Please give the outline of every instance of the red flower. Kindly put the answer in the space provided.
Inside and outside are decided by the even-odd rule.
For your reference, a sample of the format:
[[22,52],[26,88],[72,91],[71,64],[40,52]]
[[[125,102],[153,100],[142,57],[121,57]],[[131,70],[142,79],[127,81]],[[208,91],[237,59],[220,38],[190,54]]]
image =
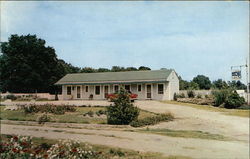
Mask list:
[[27,146],[29,144],[26,142],[22,142],[21,145],[23,146]]
[[34,153],[38,154],[40,154],[38,153],[42,150],[38,149],[34,151],[36,152]]
[[29,151],[28,149],[23,149],[24,154],[25,153]]
[[77,152],[77,150],[78,149],[74,148],[73,147],[72,152]]
[[44,156],[44,158],[48,158],[48,154],[44,154],[43,158]]
[[17,141],[19,139],[17,138],[19,137],[15,136],[13,137],[14,141]]
[[13,152],[18,153],[18,150],[16,148],[12,148],[12,150]]

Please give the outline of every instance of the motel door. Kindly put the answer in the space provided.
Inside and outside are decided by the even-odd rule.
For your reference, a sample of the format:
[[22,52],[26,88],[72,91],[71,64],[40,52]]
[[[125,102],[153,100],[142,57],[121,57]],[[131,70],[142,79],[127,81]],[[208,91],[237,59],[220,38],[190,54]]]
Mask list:
[[81,98],[81,94],[80,91],[81,93],[80,89],[81,90],[80,86],[77,86],[77,98]]
[[146,85],[146,96],[147,98],[151,98],[152,94],[151,93],[151,85]]
[[107,98],[109,91],[108,92],[109,86],[104,86],[104,97]]

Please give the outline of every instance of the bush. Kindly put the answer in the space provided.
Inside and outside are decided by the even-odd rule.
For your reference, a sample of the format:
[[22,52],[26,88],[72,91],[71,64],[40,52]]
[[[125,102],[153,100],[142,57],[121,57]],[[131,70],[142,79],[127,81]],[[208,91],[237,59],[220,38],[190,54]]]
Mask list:
[[66,113],[64,112],[75,112],[76,110],[75,106],[66,105],[56,106],[58,105],[46,104],[44,105],[34,105],[22,106],[22,109],[24,109],[24,112],[27,113],[39,113],[37,112],[46,113],[51,113],[59,115],[64,114]]
[[197,98],[202,98],[202,96],[203,95],[199,94],[198,93]]
[[174,93],[174,98],[173,96],[174,101],[177,101],[177,97],[178,98],[176,93]]
[[101,109],[102,110],[98,110],[96,113],[96,115],[100,116],[101,115],[105,115],[106,113],[106,111]]
[[16,100],[17,98],[15,95],[11,94],[9,95],[8,96],[7,94],[6,99]]
[[131,122],[130,125],[134,127],[138,127],[150,125],[153,125],[163,121],[170,121],[174,119],[172,118],[174,118],[172,114],[168,113],[164,114],[162,114],[151,117],[147,117],[143,119],[137,120]]
[[225,103],[225,106],[223,107],[231,109],[240,107],[241,106],[245,103],[245,102],[244,98],[239,96],[239,94],[235,91],[231,93],[230,94],[227,99]]
[[178,94],[174,93],[174,97],[173,98],[176,102],[178,98],[185,98],[185,94],[184,93]]
[[193,90],[189,90],[187,93],[188,97],[190,98],[194,98],[195,96],[195,94]]
[[213,95],[215,104],[213,105],[218,106],[219,106],[227,101],[228,96],[230,92],[230,90],[228,90],[224,89],[224,90],[217,91],[213,91],[212,94]]
[[94,113],[92,110],[88,111],[87,113],[83,114],[84,116],[89,115],[87,116],[93,117]]
[[117,98],[113,100],[114,104],[113,106],[112,104],[108,107],[107,108],[107,120],[108,124],[117,124],[126,125],[133,121],[137,119],[139,114],[139,109],[132,104],[130,100],[128,92],[123,89],[121,89],[119,93]]
[[39,111],[38,107],[35,105],[31,105],[29,106],[25,106],[21,107],[25,110],[24,111],[26,114],[31,113],[38,113]]
[[41,124],[47,122],[51,121],[50,120],[50,117],[46,114],[44,114],[38,118],[38,123]]

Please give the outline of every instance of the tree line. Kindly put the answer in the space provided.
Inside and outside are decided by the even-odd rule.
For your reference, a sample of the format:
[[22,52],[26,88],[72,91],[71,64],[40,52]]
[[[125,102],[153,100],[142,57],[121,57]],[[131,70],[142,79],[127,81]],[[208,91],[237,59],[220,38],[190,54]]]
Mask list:
[[246,90],[247,88],[247,86],[240,81],[229,81],[227,82],[221,79],[216,80],[212,82],[210,81],[209,77],[207,77],[203,75],[198,75],[195,77],[190,81],[183,80],[179,75],[179,81],[180,90],[196,90],[203,89],[201,90],[218,89],[226,89],[231,88],[239,90]]
[[[46,45],[46,41],[37,37],[36,35],[22,35],[20,36],[15,34],[10,36],[7,42],[2,42],[0,46],[1,46],[0,62],[0,92],[4,92],[8,91],[14,93],[20,92],[24,93],[41,92],[47,92],[54,93],[60,90],[54,83],[64,76],[69,73],[83,73],[106,72],[134,71],[147,70],[151,70],[149,67],[143,66],[138,67],[140,68],[132,67],[128,67],[114,66],[110,69],[106,68],[102,68],[94,69],[96,68],[86,67],[82,68],[74,66],[57,57],[56,52],[54,48]],[[209,89],[213,87],[217,88],[232,87],[243,88],[244,90],[246,86],[239,81],[227,83],[221,80],[214,81],[212,84],[209,78],[202,75],[199,75],[190,82],[180,79],[180,89]]]

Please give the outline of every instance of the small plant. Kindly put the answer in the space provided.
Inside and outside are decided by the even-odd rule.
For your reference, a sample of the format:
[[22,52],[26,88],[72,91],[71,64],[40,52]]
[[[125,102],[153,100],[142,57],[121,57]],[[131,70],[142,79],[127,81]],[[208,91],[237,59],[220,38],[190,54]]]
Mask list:
[[214,103],[215,101],[214,105],[216,106],[219,106],[226,102],[229,94],[230,94],[231,90],[228,90],[224,89],[226,90],[213,91],[212,94],[214,98]]
[[207,99],[208,97],[209,99],[209,95],[206,94],[204,97]]
[[122,88],[118,94],[117,93],[117,98],[113,99],[114,104],[112,106],[112,104],[108,107],[107,108],[107,120],[108,124],[115,124],[126,125],[135,120],[137,120],[139,113],[139,109],[132,104],[130,100],[129,95],[127,91],[123,89]]
[[121,157],[125,156],[125,153],[118,149],[119,150],[111,149],[110,149],[109,153],[114,155],[117,156]]
[[105,115],[106,113],[106,111],[101,109],[102,110],[98,110],[96,113],[96,115],[100,116],[101,115]]
[[231,93],[228,97],[225,103],[225,106],[223,107],[231,109],[240,107],[241,106],[245,103],[245,102],[244,98],[239,96],[239,94],[235,91]]
[[197,98],[202,98],[202,96],[203,95],[199,94],[198,93]]
[[50,121],[50,117],[46,114],[44,114],[38,118],[38,123],[41,124],[46,123],[44,122],[49,122]]
[[14,94],[10,94],[6,96],[6,99],[15,100],[17,99],[17,96],[13,95]]
[[189,98],[194,98],[195,96],[195,94],[193,90],[188,90],[187,94]]
[[177,101],[178,96],[175,92],[173,97],[174,101]]
[[134,127],[138,127],[150,125],[154,125],[163,121],[172,121],[174,118],[172,114],[168,113],[164,114],[161,114],[156,116],[150,117],[149,117],[142,119],[136,120],[131,122],[130,125]]

